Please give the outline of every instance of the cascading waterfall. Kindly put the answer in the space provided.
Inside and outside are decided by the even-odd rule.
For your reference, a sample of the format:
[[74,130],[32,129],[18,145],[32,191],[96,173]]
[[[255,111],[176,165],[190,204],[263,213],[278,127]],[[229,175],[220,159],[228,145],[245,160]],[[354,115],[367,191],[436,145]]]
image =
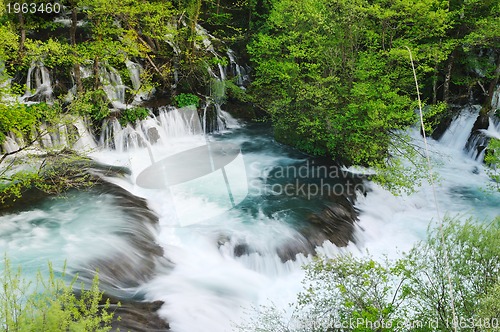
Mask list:
[[31,65],[28,71],[26,83],[26,91],[23,97],[21,97],[21,101],[27,101],[33,99],[37,101],[51,101],[53,92],[52,85],[49,72],[42,62],[34,61]]
[[498,85],[496,90],[495,91],[493,95],[492,101],[492,105],[491,105],[493,110],[497,110],[500,109],[500,85]]
[[123,83],[122,79],[120,75],[116,69],[110,66],[104,67],[106,68],[101,68],[99,72],[100,78],[101,83],[103,84],[103,88],[108,98],[111,102],[114,108],[121,109],[125,109],[127,106],[125,102],[125,91],[126,87]]
[[140,66],[140,64],[132,62],[133,61],[127,60],[125,62],[126,66],[129,71],[133,89],[135,90],[139,90],[142,84],[141,83],[140,77],[142,70],[142,66]]
[[500,121],[494,117],[488,117],[488,129],[480,129],[473,135],[471,140],[467,143],[468,145],[468,155],[472,158],[476,159],[480,161],[484,160],[484,156],[487,149],[486,149],[491,138],[500,139]]
[[[299,247],[304,237],[287,223],[285,215],[256,212],[255,216],[239,210],[226,211],[216,204],[194,196],[177,196],[177,208],[172,207],[171,194],[168,190],[149,190],[138,188],[132,184],[121,181],[117,183],[136,194],[147,198],[151,207],[160,217],[160,232],[157,239],[165,250],[165,257],[176,266],[170,273],[160,274],[142,287],[149,300],[161,300],[166,302],[160,313],[168,320],[172,328],[177,331],[219,331],[231,329],[231,321],[241,314],[242,308],[261,296],[274,293],[278,284],[283,291],[283,285],[289,285],[301,275],[300,266],[311,258],[298,254],[295,261],[283,261],[277,252],[279,246],[292,242]],[[151,163],[147,150],[151,149],[155,160],[200,144],[206,144],[202,132],[193,132],[184,119],[176,124],[184,129],[173,132],[163,119],[169,116],[180,121],[179,114],[171,111],[161,113],[153,123],[153,118],[141,122],[134,129],[143,132],[148,127],[169,135],[159,140],[148,148],[134,146],[117,154],[111,154],[105,150],[94,154],[95,158],[107,163],[112,160],[132,168],[132,179]],[[289,165],[298,159],[264,153],[248,157],[247,163],[265,162],[270,168],[277,160]],[[197,219],[204,220],[200,223],[180,226],[172,211],[185,208],[198,215]],[[323,252],[333,255],[339,251],[332,244],[324,246]],[[204,191],[215,193],[219,188],[207,186]],[[208,214],[217,216],[206,220]],[[240,137],[245,141],[254,138]],[[251,176],[260,177],[259,172]],[[248,248],[248,253],[240,248]]]
[[[384,255],[395,257],[398,250],[407,250],[416,241],[423,239],[429,222],[436,218],[430,187],[426,185],[415,195],[395,197],[375,184],[369,184],[368,196],[358,196],[359,227],[353,227],[360,242],[338,249],[319,229],[302,227],[329,202],[326,198],[310,200],[295,196],[279,195],[265,187],[274,181],[273,170],[301,166],[310,159],[306,156],[290,151],[272,140],[268,128],[242,126],[211,97],[204,108],[201,122],[196,109],[192,107],[181,108],[161,107],[157,113],[133,125],[122,126],[115,117],[103,123],[99,143],[95,142],[86,123],[81,118],[67,119],[72,123],[44,136],[39,144],[48,147],[73,143],[69,138],[72,132],[78,134],[74,146],[104,164],[128,167],[131,173],[129,177],[105,176],[115,187],[94,192],[71,194],[67,200],[55,200],[0,217],[0,251],[16,252],[15,263],[36,268],[49,259],[57,265],[70,258],[69,266],[76,271],[89,271],[96,267],[103,272],[106,291],[119,295],[144,294],[146,301],[165,301],[159,313],[176,332],[214,331],[222,332],[235,330],[233,325],[245,317],[245,310],[254,305],[275,303],[279,310],[289,310],[288,305],[302,288],[301,281],[304,275],[301,266],[310,261],[312,254],[319,253],[332,257],[347,252],[362,256],[367,249],[378,258]],[[459,213],[483,219],[497,216],[500,199],[498,194],[485,194],[480,184],[489,181],[481,163],[468,157],[464,148],[479,111],[479,107],[470,107],[463,110],[446,131],[440,141],[430,141],[432,158],[436,163],[435,172],[443,178],[438,188],[438,204],[451,215]],[[172,188],[148,189],[139,185],[137,179],[144,170],[162,160],[215,141],[232,143],[243,150],[244,167],[227,171],[229,176],[246,179],[250,188],[244,202],[229,210],[213,197],[220,195],[223,188],[203,177],[188,190],[175,192]],[[111,68],[102,72],[102,79],[115,108],[125,108],[125,88],[117,71]],[[140,68],[129,63],[133,89],[140,87]],[[3,144],[3,150],[12,151],[23,144],[14,137],[8,137]],[[491,138],[498,134],[498,123],[491,119],[490,127],[483,133]],[[220,65],[217,75],[210,69],[215,81],[223,83],[226,73]],[[181,223],[179,216],[186,212],[196,223]],[[416,145],[422,140],[417,129],[410,133]],[[208,135],[207,125],[210,120],[219,132]],[[187,167],[195,169],[201,165],[187,163]],[[40,84],[45,82],[40,68]],[[28,76],[36,75],[34,66]],[[210,108],[215,115],[209,119]],[[82,76],[89,74],[82,70]]]
[[198,135],[203,133],[196,109],[191,107],[187,107],[180,109],[165,106],[159,108],[158,116],[151,115],[148,119],[141,121],[135,126],[128,124],[124,127],[120,125],[119,121],[115,118],[106,121],[103,125],[100,141],[100,145],[107,149],[115,149],[118,151],[123,152],[131,148],[135,148],[144,147],[158,142],[166,144],[170,138]]
[[467,141],[469,137],[475,121],[479,114],[480,107],[476,105],[476,106],[467,107],[463,109],[453,121],[450,126],[440,139],[440,142],[451,149],[465,149]]
[[202,120],[203,133],[207,134],[213,131],[217,131],[222,132],[228,129],[234,129],[240,127],[240,123],[233,117],[228,112],[224,111],[219,103],[215,102],[213,103],[209,100],[207,100],[205,106],[203,107],[201,120]]
[[11,153],[20,149],[20,146],[22,146],[22,144],[18,144],[18,143],[15,138],[8,136],[7,137],[6,135],[5,140],[2,144],[2,151],[4,151],[6,153]]
[[[63,116],[58,124],[51,124],[41,123],[36,131],[39,136],[37,141],[33,143],[32,148],[40,150],[55,149],[60,149],[67,147],[74,149],[80,153],[85,154],[97,148],[95,140],[83,118],[76,116]],[[10,133],[2,144],[2,151],[8,153],[19,150],[21,146],[24,147],[26,143],[22,137]]]
[[87,153],[96,149],[97,145],[93,136],[90,132],[89,127],[86,123],[84,119],[80,117],[75,117],[72,123],[75,128],[77,132],[78,138],[73,147],[78,151],[85,153]]
[[231,73],[232,76],[236,78],[236,83],[240,88],[244,89],[249,80],[248,76],[246,72],[246,69],[237,62],[237,59],[235,54],[233,50],[229,49],[228,48],[227,55],[228,57],[230,61],[229,60],[229,65]]
[[154,93],[154,89],[147,92],[141,82],[141,75],[143,71],[142,66],[138,63],[133,62],[129,60],[126,60],[125,63],[130,75],[134,97],[132,104],[136,105],[139,104],[145,100],[149,99],[150,95]]

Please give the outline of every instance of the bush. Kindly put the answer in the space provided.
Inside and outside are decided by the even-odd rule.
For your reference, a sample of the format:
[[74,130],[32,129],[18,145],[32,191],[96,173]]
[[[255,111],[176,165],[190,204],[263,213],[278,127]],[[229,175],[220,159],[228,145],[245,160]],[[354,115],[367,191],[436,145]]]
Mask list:
[[17,331],[21,332],[44,331],[58,332],[75,331],[97,331],[102,332],[111,330],[110,324],[114,314],[109,311],[109,300],[102,306],[101,302],[103,293],[98,288],[98,278],[97,273],[89,290],[82,288],[77,298],[74,291],[76,281],[76,277],[69,284],[65,283],[65,273],[60,277],[56,277],[54,270],[49,263],[49,276],[45,279],[39,271],[35,283],[29,282],[23,277],[20,268],[15,271],[12,270],[9,260],[5,257],[3,274],[0,278],[1,287],[0,294],[0,321],[4,331]]
[[[442,230],[443,238],[437,229],[430,229],[426,241],[418,243],[406,254],[396,262],[387,261],[377,262],[370,257],[355,258],[349,255],[338,257],[334,259],[318,258],[305,267],[304,291],[299,294],[297,303],[292,304],[292,316],[287,315],[274,307],[261,307],[254,319],[239,326],[239,331],[270,331],[297,332],[350,331],[453,331],[453,318],[448,277],[448,272],[452,282],[455,311],[460,331],[498,331],[498,316],[500,308],[500,220],[487,224],[480,224],[469,221],[462,223],[456,220],[445,220]],[[446,267],[445,251],[449,260],[449,272]],[[490,322],[491,329],[486,325]]]
[[122,111],[121,110],[119,121],[122,126],[124,126],[129,123],[134,124],[139,120],[143,120],[146,119],[149,114],[149,110],[143,107],[133,107],[135,108],[126,109]]
[[83,116],[88,116],[94,121],[98,122],[104,119],[109,116],[110,112],[109,107],[109,103],[108,98],[104,90],[100,89],[91,91],[87,91],[83,94],[74,99],[69,106],[69,109],[74,112]]
[[182,93],[180,94],[175,96],[174,99],[177,107],[181,108],[187,106],[193,105],[197,108],[199,107],[200,99],[199,97],[193,94],[189,93]]
[[57,123],[60,119],[61,109],[59,104],[49,105],[45,103],[39,103],[30,105],[20,104],[8,105],[0,104],[0,144],[4,141],[6,136],[10,133],[26,138],[30,141],[33,137],[34,129],[43,121],[50,123]]

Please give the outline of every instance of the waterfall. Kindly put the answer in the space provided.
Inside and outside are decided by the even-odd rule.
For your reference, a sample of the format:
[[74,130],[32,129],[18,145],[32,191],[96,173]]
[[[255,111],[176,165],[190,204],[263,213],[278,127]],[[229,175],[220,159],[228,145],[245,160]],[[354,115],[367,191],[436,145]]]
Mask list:
[[103,88],[108,98],[111,102],[114,108],[119,109],[124,109],[128,106],[125,103],[125,86],[119,73],[116,69],[110,66],[106,66],[108,67],[101,68],[99,72],[100,78],[101,83],[103,84]]
[[477,118],[479,114],[480,107],[476,105],[476,106],[467,107],[462,110],[459,114],[452,122],[450,126],[443,135],[440,140],[441,144],[455,150],[463,150],[466,145],[472,129]]
[[203,108],[202,119],[202,125],[203,131],[206,135],[211,132],[222,132],[231,129],[239,128],[241,123],[237,120],[227,112],[223,110],[220,104],[216,102],[212,102],[208,100]]
[[23,97],[21,97],[21,101],[25,102],[29,99],[34,99],[37,101],[51,101],[53,92],[52,85],[49,72],[42,62],[37,61],[33,61],[28,71],[26,83],[26,91]]
[[19,150],[20,146],[17,141],[13,138],[9,136],[6,136],[4,142],[2,142],[2,150],[6,153],[10,153]]
[[500,85],[498,85],[496,90],[494,91],[492,101],[491,107],[492,105],[492,110],[499,110],[500,108]]
[[[318,206],[319,201],[306,201],[296,197],[274,196],[257,191],[264,182],[273,180],[272,170],[303,166],[308,157],[277,144],[271,137],[270,129],[260,124],[250,124],[240,129],[206,137],[195,108],[179,109],[163,106],[158,113],[133,125],[121,126],[117,119],[110,118],[103,126],[99,148],[89,154],[101,163],[129,167],[130,177],[114,177],[109,180],[132,194],[107,187],[100,191],[79,192],[20,213],[0,216],[0,248],[8,247],[16,261],[36,268],[48,259],[60,265],[68,257],[68,266],[74,270],[97,267],[103,272],[105,289],[143,295],[146,301],[165,301],[158,313],[168,321],[172,330],[180,332],[230,332],[250,307],[274,303],[281,313],[302,289],[303,272],[300,267],[312,259],[303,250],[319,233],[302,233],[299,229]],[[360,211],[359,222],[364,231],[357,233],[363,242],[340,249],[327,241],[311,249],[332,258],[347,251],[360,257],[368,250],[377,258],[388,255],[390,259],[398,257],[398,252],[408,250],[415,242],[423,239],[430,220],[436,220],[432,189],[427,184],[412,196],[394,196],[372,182],[367,196],[360,196],[356,206]],[[147,188],[139,184],[139,175],[155,163],[150,160],[151,154],[161,167],[164,160],[180,161],[186,151],[207,145],[207,140],[211,143],[227,143],[241,147],[244,166],[226,170],[229,179],[239,179],[253,189],[239,205],[229,210],[222,204],[224,184],[220,173],[217,180],[204,176],[177,191],[163,188]],[[462,143],[454,145],[452,138],[446,137],[440,142],[429,139],[431,158],[438,162],[434,169],[442,180],[436,188],[439,205],[452,215],[458,213],[483,219],[498,215],[499,196],[495,193],[486,195],[479,186],[489,180],[481,163],[465,156]],[[470,115],[463,111],[449,129],[459,136],[474,119],[473,109]],[[232,119],[219,106],[212,104],[206,113],[220,114],[220,121],[230,128]],[[201,164],[186,158],[186,163],[175,171],[197,171]],[[171,268],[156,265],[156,254],[175,267]],[[416,129],[410,133],[415,144],[421,144],[421,133]],[[197,222],[179,222],[175,215],[185,216]],[[74,124],[81,136],[85,123]],[[161,183],[161,177],[152,177],[152,184]],[[163,251],[156,249],[155,243],[162,247]],[[499,123],[492,122],[496,131]]]
[[97,148],[97,145],[93,136],[88,129],[90,127],[86,123],[84,119],[80,117],[75,117],[73,121],[72,120],[73,125],[76,129],[78,136],[78,138],[73,147],[79,151],[88,153],[88,152],[93,150]]
[[129,60],[126,60],[125,65],[126,63],[126,66],[129,71],[133,89],[135,90],[139,90],[141,86],[140,76],[142,72],[142,66]]
[[244,89],[246,84],[248,83],[249,78],[246,72],[246,69],[237,62],[237,59],[235,54],[233,50],[229,49],[228,48],[227,55],[230,61],[229,62],[230,69],[232,76],[236,78],[236,83],[240,88]]
[[139,104],[145,100],[149,99],[151,94],[155,92],[153,87],[150,91],[146,91],[145,87],[141,84],[141,75],[143,71],[142,66],[138,63],[133,62],[127,59],[125,63],[129,72],[133,91],[134,95],[134,99],[133,104]]
[[[195,27],[196,33],[197,35],[201,37],[202,44],[205,49],[213,54],[217,57],[219,57],[219,56],[214,49],[212,42],[212,40],[218,40],[214,36],[210,34],[207,30],[197,23]],[[195,44],[195,48],[199,48],[199,44]]]
[[174,138],[201,135],[203,131],[199,117],[195,108],[190,106],[179,109],[168,106],[159,107],[159,112],[157,116],[152,115],[148,118],[140,121],[134,126],[127,124],[123,128],[115,117],[103,123],[100,141],[100,146],[109,149],[115,149],[122,152],[132,148],[136,148],[143,147],[160,142],[164,144],[168,144],[169,140]]
[[219,131],[238,128],[240,125],[238,121],[227,112],[223,110],[222,109],[220,105],[216,103],[215,105],[216,111],[217,127]]

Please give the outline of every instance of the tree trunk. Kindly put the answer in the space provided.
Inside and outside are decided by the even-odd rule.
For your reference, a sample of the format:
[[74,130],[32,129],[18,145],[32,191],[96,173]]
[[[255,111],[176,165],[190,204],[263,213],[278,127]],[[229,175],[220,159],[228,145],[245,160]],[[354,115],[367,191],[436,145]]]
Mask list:
[[435,63],[433,79],[432,90],[433,88],[432,104],[435,105],[437,104],[437,91],[438,73],[438,63],[436,59]]
[[24,52],[24,48],[26,37],[26,32],[24,18],[24,17],[21,11],[18,15],[19,20],[20,32],[19,50],[19,54],[21,58]]
[[77,19],[77,6],[75,2],[71,2],[71,16],[70,37],[70,41],[73,48],[73,53],[77,62],[74,65],[74,70],[75,80],[77,88],[77,93],[79,94],[83,93],[83,85],[81,79],[80,65],[78,61],[78,55],[76,51],[76,41]]
[[500,54],[497,54],[497,61],[495,73],[493,80],[490,83],[488,91],[488,95],[484,103],[482,110],[482,112],[487,113],[492,109],[492,103],[493,97],[496,87],[499,82],[500,76]]
[[94,89],[98,89],[100,85],[99,74],[99,58],[97,55],[94,59],[93,69],[94,81]]
[[194,0],[195,2],[194,6],[193,11],[190,15],[191,25],[191,47],[192,53],[194,56],[195,50],[196,28],[196,27],[201,9],[201,0]]
[[455,53],[455,49],[451,54],[448,62],[447,69],[443,86],[443,101],[447,103],[449,102],[450,88],[451,77],[454,63]]

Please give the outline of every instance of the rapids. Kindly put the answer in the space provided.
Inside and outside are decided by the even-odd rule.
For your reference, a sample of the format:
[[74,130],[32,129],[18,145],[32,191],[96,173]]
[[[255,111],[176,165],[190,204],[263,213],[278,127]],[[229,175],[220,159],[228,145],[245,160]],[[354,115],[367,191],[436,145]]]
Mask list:
[[[122,128],[116,120],[105,126],[98,146],[91,137],[80,138],[80,147],[98,162],[130,168],[131,176],[123,178],[107,177],[107,181],[120,190],[73,193],[45,201],[17,212],[0,216],[0,252],[7,252],[14,265],[22,265],[27,274],[44,267],[49,259],[58,268],[67,260],[68,267],[75,271],[87,271],[98,265],[102,267],[114,260],[116,265],[103,273],[113,278],[107,281],[105,290],[121,297],[139,297],[151,302],[160,300],[165,302],[158,312],[176,332],[231,331],[240,320],[245,318],[252,306],[272,303],[286,310],[301,289],[302,265],[308,262],[314,252],[332,257],[347,251],[363,256],[368,251],[377,257],[384,255],[394,257],[424,237],[429,223],[436,222],[436,205],[432,198],[431,187],[426,183],[416,194],[395,197],[374,183],[365,183],[367,194],[363,195],[362,190],[341,196],[342,201],[333,201],[326,195],[285,194],[279,191],[292,182],[291,190],[323,181],[309,172],[296,183],[293,175],[282,176],[279,170],[309,169],[322,163],[274,141],[269,128],[261,124],[242,124],[219,111],[221,122],[219,132],[207,136],[197,118],[177,110],[162,108],[158,116],[149,118],[136,125]],[[455,119],[440,141],[429,140],[434,169],[440,180],[437,185],[438,206],[443,214],[478,218],[481,222],[499,215],[500,195],[483,189],[489,180],[483,165],[469,156],[464,147],[476,117],[477,109],[468,109]],[[146,189],[136,182],[140,174],[153,163],[191,149],[206,145],[207,141],[232,143],[240,148],[244,165],[237,166],[228,176],[233,192],[242,195],[241,203],[232,209],[222,202],[226,194],[222,180],[188,182],[183,188]],[[314,216],[319,216],[327,210],[347,229],[349,245],[341,248],[334,245],[322,228],[305,225]],[[349,173],[340,178],[328,179],[330,188],[338,183],[345,185]],[[415,129],[411,134],[415,143],[420,144],[421,138]],[[357,221],[354,209],[347,208],[353,201],[358,214]],[[190,222],[182,222],[187,212]],[[120,193],[121,189],[136,196]],[[488,130],[498,134],[496,127]]]

